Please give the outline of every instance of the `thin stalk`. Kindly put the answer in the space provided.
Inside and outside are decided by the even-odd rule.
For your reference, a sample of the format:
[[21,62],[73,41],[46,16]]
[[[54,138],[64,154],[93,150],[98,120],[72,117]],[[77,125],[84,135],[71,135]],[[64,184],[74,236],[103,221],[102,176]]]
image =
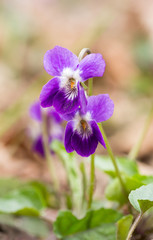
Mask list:
[[[95,162],[94,164],[95,155],[93,155],[95,154],[91,155],[91,162],[90,175],[89,192],[88,205],[88,209],[91,208],[91,204],[92,204],[94,188],[95,178]],[[80,168],[82,172],[83,178],[83,197],[85,200],[86,192],[86,178],[84,165],[80,166]],[[80,53],[78,57],[80,62],[83,59],[86,54],[91,54],[91,52],[89,48],[83,48]],[[88,93],[90,97],[92,94],[93,84],[93,80],[91,79],[89,79],[88,86]],[[84,205],[84,200],[82,202]]]
[[83,189],[82,200],[82,207],[84,208],[86,197],[87,182],[87,179],[85,169],[84,162],[81,162],[80,165],[80,169],[82,176],[82,185]]
[[93,200],[93,196],[95,181],[95,154],[92,154],[91,156],[91,160],[90,175],[90,179],[89,192],[88,207],[89,210],[91,207],[92,202]]
[[78,58],[80,62],[83,58],[84,58],[85,54],[91,54],[91,52],[89,48],[83,48],[80,52]]
[[[80,53],[78,57],[79,58],[79,62],[80,61],[84,58],[85,54],[91,54],[91,52],[89,48],[83,48]],[[88,95],[91,96],[92,95],[93,85],[93,80],[91,77],[88,81]],[[83,85],[82,82],[81,84]]]
[[82,87],[86,90],[89,88],[85,85],[85,83],[84,82],[81,82]]
[[140,213],[135,220],[130,229],[127,237],[126,240],[130,240],[134,231],[141,219],[143,215],[143,213]]
[[129,154],[129,158],[132,160],[135,160],[138,155],[140,149],[145,137],[147,133],[152,120],[153,120],[153,106],[149,112],[148,116],[144,125],[144,127],[141,133],[140,138],[139,138],[137,143],[136,143],[132,149]]
[[43,112],[42,110],[42,119],[43,117],[42,126],[43,140],[43,144],[45,155],[46,160],[47,160],[48,167],[51,179],[53,181],[53,185],[56,192],[57,191],[58,193],[59,189],[59,185],[58,178],[56,176],[56,172],[54,168],[53,162],[51,156],[49,147],[48,138],[47,121],[47,117]]
[[82,199],[83,191],[81,187],[82,187],[82,181],[80,178],[80,174],[78,166],[78,161],[76,161],[75,155],[71,153],[67,153],[62,143],[56,140],[52,142],[51,146],[53,150],[58,156],[62,163],[65,169],[68,183],[70,191],[70,197],[72,201],[73,212],[74,211],[79,217],[80,213],[82,204]]
[[90,78],[88,81],[88,95],[91,96],[93,91],[93,78]]
[[121,176],[116,160],[111,148],[110,144],[109,143],[106,135],[102,126],[102,124],[98,124],[103,137],[105,142],[108,153],[111,159],[115,169],[117,177],[118,177],[121,187],[123,192],[127,199],[128,193],[127,195],[127,191]]

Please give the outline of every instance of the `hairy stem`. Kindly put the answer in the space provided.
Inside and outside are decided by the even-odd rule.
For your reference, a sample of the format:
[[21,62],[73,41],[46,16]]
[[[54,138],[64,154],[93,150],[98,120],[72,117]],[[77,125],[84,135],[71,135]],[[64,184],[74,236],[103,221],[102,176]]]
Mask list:
[[84,162],[81,162],[80,165],[80,169],[82,176],[82,185],[83,189],[82,200],[82,207],[84,208],[86,197],[87,182],[87,178],[86,175]]
[[45,157],[47,161],[48,167],[50,174],[51,180],[53,181],[53,185],[56,192],[57,191],[58,193],[59,188],[59,184],[58,179],[56,175],[56,174],[50,152],[48,139],[49,135],[48,137],[47,121],[47,117],[42,110],[42,115],[43,119],[42,124],[43,142],[44,151],[45,153]]
[[127,199],[128,196],[126,188],[121,176],[117,163],[115,157],[113,153],[110,145],[106,135],[102,126],[102,124],[98,124],[100,129],[105,142],[108,153],[111,159],[115,169],[117,177],[118,177],[121,187],[123,192]]
[[144,214],[140,213],[135,220],[130,229],[127,237],[126,240],[130,240],[134,231],[141,219],[143,215]]
[[135,160],[138,155],[140,149],[145,137],[147,133],[152,120],[153,120],[153,106],[149,112],[148,116],[144,125],[144,127],[139,138],[137,143],[136,143],[132,149],[129,154],[129,158],[132,160]]
[[90,179],[89,192],[88,207],[88,209],[92,207],[91,206],[93,198],[94,187],[95,181],[95,154],[92,154],[91,156],[91,160],[90,175]]

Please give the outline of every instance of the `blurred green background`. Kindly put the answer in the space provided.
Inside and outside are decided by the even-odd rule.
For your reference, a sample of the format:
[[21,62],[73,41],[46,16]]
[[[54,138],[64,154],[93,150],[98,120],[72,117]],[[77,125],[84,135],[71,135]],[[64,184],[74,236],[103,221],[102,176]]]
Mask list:
[[[114,152],[118,154],[128,153],[139,137],[149,110],[153,101],[153,11],[153,0],[95,0],[97,1],[89,0],[80,1],[68,0],[28,0],[24,1],[18,0],[1,0],[0,3],[0,101],[0,129],[1,145],[2,151],[9,152],[9,157],[13,154],[17,152],[16,157],[20,156],[16,149],[27,144],[22,142],[25,135],[25,129],[29,126],[30,122],[28,114],[28,110],[30,103],[39,98],[40,91],[44,83],[48,81],[50,77],[45,71],[43,67],[43,57],[46,51],[52,48],[56,45],[60,45],[69,49],[78,55],[82,48],[89,47],[92,52],[98,52],[102,54],[106,62],[106,70],[103,77],[94,79],[94,94],[105,93],[109,93],[115,104],[115,111],[113,116],[105,125]],[[141,159],[152,159],[153,153],[153,146],[152,142],[153,130],[153,126],[151,126],[142,146],[140,153]],[[100,147],[99,152],[103,151]]]

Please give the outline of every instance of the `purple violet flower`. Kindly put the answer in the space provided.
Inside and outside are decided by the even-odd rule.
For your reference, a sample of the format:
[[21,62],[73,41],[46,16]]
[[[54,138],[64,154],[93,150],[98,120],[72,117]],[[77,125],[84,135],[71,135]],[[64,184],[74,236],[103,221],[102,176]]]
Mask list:
[[[87,157],[94,153],[97,147],[99,141],[103,146],[105,148],[106,148],[104,140],[97,124],[99,122],[105,121],[109,119],[112,115],[114,110],[114,104],[112,100],[110,99],[108,94],[100,94],[100,95],[88,97],[87,101],[82,104],[82,108],[81,108],[74,112],[73,113],[64,115],[63,118],[68,121],[66,128],[65,134],[65,138],[64,142],[66,150],[69,153],[75,150],[77,153],[83,157]],[[84,100],[86,99],[83,96]]]
[[[43,146],[43,139],[41,131],[42,117],[42,112],[45,109],[41,108],[40,103],[41,102],[37,101],[36,102],[32,104],[29,111],[31,118],[35,120],[38,124],[37,123],[37,128],[34,129],[35,133],[36,133],[34,137],[33,150],[40,154],[43,158],[45,154]],[[63,128],[61,125],[62,119],[53,107],[46,109],[45,111],[47,115],[47,124],[49,136],[48,139],[49,144],[55,139],[57,139],[61,141],[63,140]]]
[[52,49],[47,51],[44,57],[44,67],[48,74],[56,77],[50,80],[47,84],[45,84],[41,92],[40,97],[41,106],[44,108],[49,107],[53,105],[55,107],[56,111],[60,113],[60,114],[64,114],[72,112],[78,108],[80,104],[81,100],[80,92],[82,87],[81,87],[80,83],[85,81],[90,78],[95,77],[100,77],[103,75],[105,68],[105,62],[102,57],[100,53],[94,54],[95,53],[85,56],[80,63],[77,56],[67,49],[59,46],[57,46]]

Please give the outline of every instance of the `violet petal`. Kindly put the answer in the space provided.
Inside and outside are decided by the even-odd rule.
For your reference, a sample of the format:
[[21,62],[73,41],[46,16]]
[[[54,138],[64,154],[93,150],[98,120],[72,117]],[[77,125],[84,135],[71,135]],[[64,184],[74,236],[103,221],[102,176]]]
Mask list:
[[73,119],[75,115],[78,110],[77,108],[76,110],[70,113],[61,115],[61,118],[66,121],[69,121]]
[[59,89],[59,87],[60,79],[56,77],[56,78],[51,79],[48,83],[44,85],[40,94],[40,98],[41,106],[45,108],[48,107],[52,106],[53,105],[53,101],[55,96],[57,93]]
[[79,133],[78,131],[75,131],[72,136],[71,141],[72,146],[77,153],[83,157],[87,157],[94,153],[96,149],[98,144],[98,140],[94,133],[91,133],[88,137],[84,137],[80,134]]
[[80,112],[81,114],[85,114],[87,111],[87,97],[86,99],[84,88],[81,86],[79,86],[79,98]]
[[70,68],[74,70],[76,69],[79,63],[77,56],[67,49],[59,46],[56,46],[52,49],[47,51],[44,57],[44,67],[48,74],[49,74],[53,76],[61,76],[61,74],[64,68]]
[[37,101],[35,102],[30,106],[29,113],[31,117],[32,118],[37,121],[42,121],[41,108],[40,103],[41,102]]
[[40,137],[37,137],[33,145],[33,150],[37,152],[37,153],[43,157],[45,156],[43,145],[43,143],[42,136],[38,136]]
[[79,106],[79,100],[78,95],[77,95],[73,97],[71,97],[71,93],[65,91],[67,90],[63,89],[59,91],[56,95],[53,102],[53,106],[54,106],[57,112],[59,112],[59,113],[64,115],[65,114],[70,113],[76,110]]
[[66,151],[69,153],[73,151],[74,151],[74,150],[71,144],[71,140],[73,133],[73,127],[74,121],[69,121],[67,124],[65,132],[65,136],[64,143]]
[[105,70],[105,64],[106,66],[104,59],[103,60],[102,55],[98,53],[96,54],[93,53],[93,54],[88,55],[84,58],[83,59],[80,63],[79,67],[80,73],[81,78],[82,76],[83,81],[84,81],[90,78],[95,77],[99,77],[103,76],[103,74]]
[[55,122],[58,123],[62,122],[62,118],[61,117],[56,110],[52,107],[48,109],[48,116],[54,119]]
[[91,121],[90,123],[93,133],[101,144],[102,144],[102,145],[105,149],[106,147],[103,137],[97,124],[95,121]]
[[112,100],[110,98],[108,94],[99,94],[101,95],[93,96],[89,97],[88,99],[87,112],[88,110],[91,114],[92,118],[93,119],[97,122],[100,122],[108,120],[112,115],[114,111],[114,104]]

